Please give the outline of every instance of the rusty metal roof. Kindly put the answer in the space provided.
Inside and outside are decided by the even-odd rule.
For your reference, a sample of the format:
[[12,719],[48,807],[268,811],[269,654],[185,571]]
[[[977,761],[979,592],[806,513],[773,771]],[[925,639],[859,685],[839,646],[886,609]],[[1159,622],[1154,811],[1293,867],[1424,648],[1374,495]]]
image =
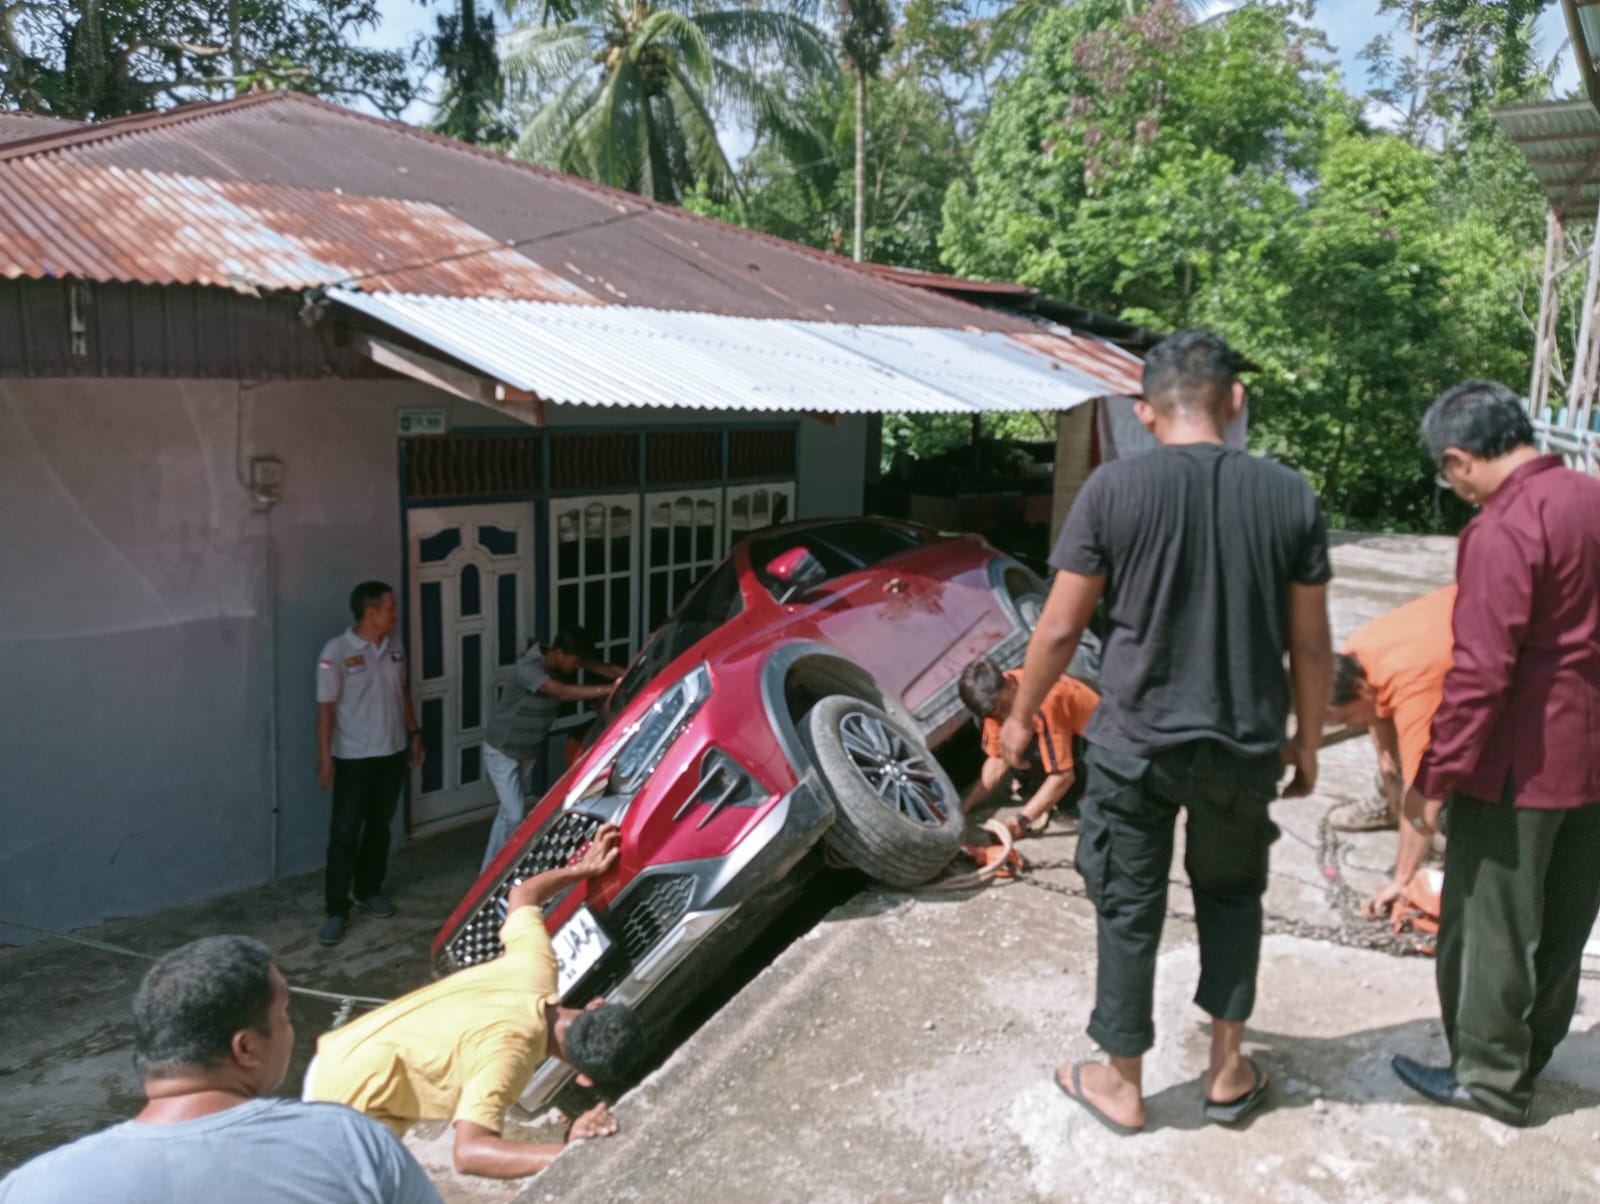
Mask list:
[[1497,108],[1491,114],[1511,141],[1523,152],[1554,210],[1564,218],[1592,219],[1600,199],[1600,114],[1589,100],[1578,100]]
[[0,145],[4,145],[37,138],[49,134],[79,127],[82,123],[54,117],[19,111],[0,111]]
[[[158,283],[198,275],[192,265],[212,233],[235,237],[233,205],[246,210],[260,241],[271,234],[287,236],[305,257],[279,261],[254,285],[275,288],[306,273],[308,259],[338,271],[324,283],[375,270],[367,285],[455,295],[527,295],[541,269],[562,286],[607,304],[810,321],[1019,331],[1033,329],[1030,320],[887,279],[837,256],[732,226],[291,92],[277,92],[141,115],[58,132],[0,149],[0,209],[24,208],[25,216],[0,213],[0,274],[31,274],[126,260],[117,278]],[[121,169],[123,176],[72,176],[110,189],[119,181],[139,180],[185,196],[196,190],[225,199],[226,217],[209,207],[202,222],[167,219],[165,242],[128,244],[130,230],[100,211],[62,199],[47,169]],[[510,246],[525,264],[487,252],[452,264],[448,279],[400,276],[382,225],[391,215],[402,223],[403,237],[443,253],[447,247]],[[312,228],[325,212],[342,224],[338,253],[311,245]],[[30,241],[22,254],[14,247],[25,223]],[[482,260],[504,271],[472,272]],[[283,209],[257,200],[282,197]]]
[[0,170],[0,276],[46,278],[67,276],[101,281],[213,285],[247,291],[303,288],[346,281],[363,288],[596,303],[586,291],[434,205],[415,201],[351,195],[81,163],[48,156],[15,160]]

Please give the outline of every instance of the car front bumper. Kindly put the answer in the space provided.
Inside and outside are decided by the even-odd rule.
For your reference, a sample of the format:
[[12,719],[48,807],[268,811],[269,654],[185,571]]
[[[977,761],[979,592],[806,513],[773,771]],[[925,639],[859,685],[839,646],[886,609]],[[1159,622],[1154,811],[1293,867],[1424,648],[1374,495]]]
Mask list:
[[[765,922],[772,917],[752,915],[747,905],[760,906],[773,887],[782,882],[817,844],[834,819],[834,803],[812,770],[768,811],[737,847],[721,857],[651,866],[641,872],[598,918],[614,943],[607,955],[562,1001],[568,1006],[579,1006],[597,997],[632,1007],[649,1031],[660,1028],[658,1013],[671,1005],[665,985],[719,959],[719,934],[730,928]],[[572,1080],[573,1069],[555,1058],[545,1059],[520,1097],[523,1107],[536,1111],[549,1106],[558,1092]]]

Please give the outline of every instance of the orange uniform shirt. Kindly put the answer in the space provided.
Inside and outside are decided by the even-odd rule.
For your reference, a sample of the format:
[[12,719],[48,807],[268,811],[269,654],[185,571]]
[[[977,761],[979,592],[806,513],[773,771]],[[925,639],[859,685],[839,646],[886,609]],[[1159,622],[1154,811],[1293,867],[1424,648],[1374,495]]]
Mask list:
[[1351,636],[1343,651],[1358,658],[1375,693],[1377,716],[1395,721],[1404,783],[1412,784],[1428,745],[1432,719],[1442,699],[1444,679],[1452,664],[1453,644],[1452,613],[1458,587],[1452,585],[1414,600],[1371,621]]
[[[1034,725],[1041,766],[1049,775],[1073,770],[1072,737],[1083,735],[1090,717],[1099,703],[1100,697],[1092,688],[1072,678],[1062,678],[1051,688],[1034,719]],[[987,756],[999,756],[1000,723],[991,718],[985,718],[981,740]],[[1022,678],[1022,670],[1005,671],[1004,676],[1018,684]]]

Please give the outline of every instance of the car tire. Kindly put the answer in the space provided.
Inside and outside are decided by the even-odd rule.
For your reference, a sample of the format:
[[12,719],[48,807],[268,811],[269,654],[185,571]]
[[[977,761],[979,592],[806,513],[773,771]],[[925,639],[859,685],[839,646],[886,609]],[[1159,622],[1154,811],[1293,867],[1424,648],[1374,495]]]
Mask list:
[[[940,875],[960,848],[965,834],[965,818],[955,786],[918,735],[880,709],[851,696],[834,694],[819,701],[804,718],[803,737],[815,765],[837,804],[836,819],[824,838],[829,847],[855,867],[886,884],[902,888],[920,885]],[[892,775],[891,762],[901,767],[901,774],[886,787],[893,793],[894,803],[869,778],[861,762],[881,752],[886,772]],[[916,777],[909,779],[903,773],[908,767]]]

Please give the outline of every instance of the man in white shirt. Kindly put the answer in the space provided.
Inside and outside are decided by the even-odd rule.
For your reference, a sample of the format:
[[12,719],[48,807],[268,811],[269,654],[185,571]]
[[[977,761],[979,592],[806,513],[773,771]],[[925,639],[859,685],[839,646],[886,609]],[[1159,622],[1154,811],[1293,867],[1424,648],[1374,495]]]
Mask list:
[[396,912],[393,903],[381,893],[386,872],[391,826],[408,762],[413,768],[422,764],[424,753],[420,729],[416,726],[407,682],[405,652],[394,632],[398,611],[391,586],[368,580],[355,587],[349,601],[355,625],[323,647],[317,670],[318,785],[333,792],[325,882],[325,921],[318,935],[322,944],[333,945],[342,939],[347,925],[351,893],[374,916],[387,919]]

